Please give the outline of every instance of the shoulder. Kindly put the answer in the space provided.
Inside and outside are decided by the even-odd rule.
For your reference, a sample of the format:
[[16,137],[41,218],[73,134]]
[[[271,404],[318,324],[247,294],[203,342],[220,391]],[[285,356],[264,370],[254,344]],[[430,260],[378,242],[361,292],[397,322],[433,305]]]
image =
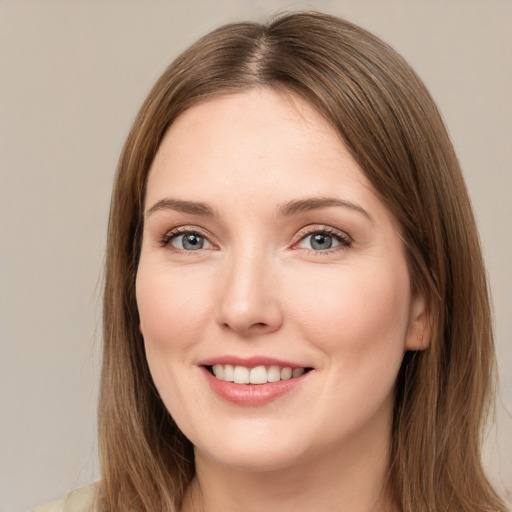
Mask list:
[[94,505],[97,488],[97,484],[92,484],[87,486],[77,489],[65,495],[57,501],[46,504],[33,510],[32,512],[94,512]]

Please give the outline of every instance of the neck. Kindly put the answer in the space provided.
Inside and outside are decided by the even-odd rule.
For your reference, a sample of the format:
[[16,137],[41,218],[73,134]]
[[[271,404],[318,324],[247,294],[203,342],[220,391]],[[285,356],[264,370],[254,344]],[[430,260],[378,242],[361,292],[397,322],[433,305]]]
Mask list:
[[181,512],[211,512],[221,510],[225,512],[295,512],[299,510],[313,510],[339,512],[395,512],[399,509],[394,505],[386,486],[389,464],[389,430],[376,436],[371,432],[340,450],[334,447],[312,457],[305,457],[293,465],[269,471],[248,471],[231,468],[220,464],[196,449],[196,474],[187,491]]

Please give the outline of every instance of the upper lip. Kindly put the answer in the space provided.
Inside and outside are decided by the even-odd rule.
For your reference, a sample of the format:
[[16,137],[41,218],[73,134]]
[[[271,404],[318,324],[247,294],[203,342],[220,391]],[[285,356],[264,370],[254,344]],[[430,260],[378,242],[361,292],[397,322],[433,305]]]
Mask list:
[[243,366],[249,368],[253,368],[259,366],[271,366],[288,367],[292,369],[299,368],[307,368],[307,366],[293,362],[265,356],[259,356],[243,357],[231,355],[226,355],[222,356],[218,356],[206,359],[198,363],[201,366],[212,366],[216,364],[227,364],[235,366]]

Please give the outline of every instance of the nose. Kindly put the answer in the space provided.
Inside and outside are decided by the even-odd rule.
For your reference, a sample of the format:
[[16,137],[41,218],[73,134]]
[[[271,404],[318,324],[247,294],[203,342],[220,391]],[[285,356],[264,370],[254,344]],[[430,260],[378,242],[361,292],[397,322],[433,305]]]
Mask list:
[[247,338],[270,333],[277,331],[281,327],[283,320],[283,314],[278,279],[275,278],[276,272],[269,259],[257,254],[246,255],[247,253],[226,262],[226,269],[223,275],[223,280],[219,288],[220,295],[218,303],[218,321],[222,328],[234,332],[243,337]]

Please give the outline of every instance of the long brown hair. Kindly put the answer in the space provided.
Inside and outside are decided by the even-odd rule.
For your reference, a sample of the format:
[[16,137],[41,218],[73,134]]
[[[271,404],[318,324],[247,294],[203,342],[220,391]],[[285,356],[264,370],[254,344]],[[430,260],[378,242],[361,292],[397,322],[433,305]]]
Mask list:
[[141,338],[134,286],[140,249],[145,185],[151,163],[169,125],[186,109],[209,97],[261,87],[291,91],[307,99],[335,128],[382,199],[401,225],[413,286],[427,297],[431,322],[431,339],[427,350],[406,354],[397,380],[389,479],[388,484],[404,512],[506,510],[483,473],[480,456],[482,432],[492,394],[495,362],[487,285],[475,222],[459,165],[436,105],[415,73],[393,49],[361,28],[334,17],[317,13],[293,13],[280,16],[266,25],[251,23],[231,24],[211,32],[176,59],[154,86],[135,120],[120,159],[113,193],[109,225],[104,304],[104,351],[99,418],[100,455],[103,474],[99,495],[102,510],[177,511],[195,468],[191,443],[181,434],[158,396],[150,375]]

